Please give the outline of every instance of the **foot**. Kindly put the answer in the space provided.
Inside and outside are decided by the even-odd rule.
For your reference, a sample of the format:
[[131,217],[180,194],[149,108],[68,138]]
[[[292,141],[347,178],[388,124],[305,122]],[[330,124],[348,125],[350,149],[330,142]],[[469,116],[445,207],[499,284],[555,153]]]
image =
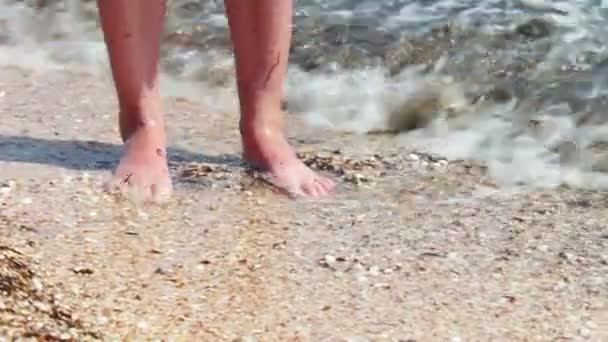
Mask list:
[[166,201],[169,198],[172,191],[172,185],[168,169],[164,138],[163,134],[147,128],[141,128],[134,131],[125,142],[123,153],[118,166],[114,173],[112,181],[108,184],[112,190],[116,190],[126,196],[139,202],[150,203],[148,202],[158,203]]
[[244,158],[253,166],[267,172],[271,179],[271,182],[276,186],[292,194],[313,198],[319,198],[329,195],[335,187],[335,183],[331,179],[323,177],[316,173],[299,160],[283,134],[277,130],[267,129],[243,129],[243,140]]

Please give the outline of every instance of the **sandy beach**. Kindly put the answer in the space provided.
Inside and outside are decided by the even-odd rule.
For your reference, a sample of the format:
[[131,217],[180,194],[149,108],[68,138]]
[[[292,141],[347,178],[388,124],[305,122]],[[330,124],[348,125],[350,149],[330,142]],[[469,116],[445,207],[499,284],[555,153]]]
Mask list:
[[605,193],[567,189],[504,189],[495,183],[480,163],[464,160],[448,160],[397,144],[392,135],[358,135],[327,131],[306,124],[294,114],[287,115],[290,137],[308,163],[339,180],[337,195],[317,202],[290,199],[276,192],[244,167],[241,160],[236,113],[211,113],[194,98],[167,98],[165,105],[171,145],[169,152],[176,192],[172,201],[164,206],[138,207],[100,190],[120,154],[120,140],[114,121],[115,102],[111,79],[84,73],[54,71],[37,72],[7,67],[0,69],[0,320],[0,340],[81,341],[94,340],[235,341],[608,341],[608,257],[607,202]]

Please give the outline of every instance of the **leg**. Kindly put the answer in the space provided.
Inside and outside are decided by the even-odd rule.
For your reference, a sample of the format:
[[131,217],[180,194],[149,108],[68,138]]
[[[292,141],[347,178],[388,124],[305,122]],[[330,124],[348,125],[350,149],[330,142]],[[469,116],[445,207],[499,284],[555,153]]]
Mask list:
[[277,185],[293,193],[313,197],[325,196],[333,189],[334,183],[329,179],[319,176],[302,163],[289,145],[283,131],[283,121],[281,107],[282,89],[287,69],[288,56],[291,37],[292,9],[292,0],[225,0],[231,35],[235,50],[237,79],[241,114],[240,127],[245,157],[251,164],[269,172]]
[[166,140],[157,78],[160,52],[160,42],[165,11],[165,1],[129,0],[98,0],[101,22],[108,51],[119,104],[119,122],[121,135],[125,145],[123,155],[115,172],[115,180],[113,184],[146,201],[166,199],[171,191],[171,182],[168,171],[165,148]]

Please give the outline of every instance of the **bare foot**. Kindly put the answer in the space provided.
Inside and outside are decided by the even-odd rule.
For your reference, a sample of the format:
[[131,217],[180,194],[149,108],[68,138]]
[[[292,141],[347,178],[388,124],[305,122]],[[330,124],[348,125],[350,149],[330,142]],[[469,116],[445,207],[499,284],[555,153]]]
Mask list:
[[253,166],[267,172],[271,178],[272,183],[278,187],[285,190],[291,194],[314,198],[319,198],[329,195],[335,187],[335,183],[330,179],[319,175],[305,165],[302,161],[298,159],[292,148],[287,141],[283,133],[276,130],[268,129],[252,129],[243,129],[243,146],[245,159]]
[[142,128],[136,130],[125,143],[123,154],[117,168],[114,173],[112,181],[108,184],[111,190],[117,190],[126,196],[139,202],[151,202],[158,203],[166,201],[170,197],[172,190],[172,185],[169,173],[167,162],[164,138],[162,133],[155,132],[151,129]]

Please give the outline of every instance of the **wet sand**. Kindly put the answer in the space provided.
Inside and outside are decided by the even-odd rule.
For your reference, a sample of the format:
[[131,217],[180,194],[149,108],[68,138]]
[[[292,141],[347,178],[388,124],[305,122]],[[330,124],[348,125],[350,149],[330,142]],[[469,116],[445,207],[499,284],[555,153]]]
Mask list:
[[210,113],[194,98],[169,98],[166,102],[176,194],[169,204],[158,207],[138,207],[102,192],[100,186],[119,156],[120,143],[114,121],[114,93],[109,79],[83,73],[35,72],[3,67],[0,76],[0,336],[44,337],[48,340],[299,341],[537,341],[578,340],[602,341],[608,339],[608,239],[606,194],[562,188],[534,190],[501,188],[486,174],[483,166],[470,161],[443,160],[399,145],[391,135],[362,136],[325,131],[305,124],[294,114],[287,115],[292,140],[309,161],[341,181],[336,197],[317,202],[287,199],[250,174],[240,161],[236,113]]

